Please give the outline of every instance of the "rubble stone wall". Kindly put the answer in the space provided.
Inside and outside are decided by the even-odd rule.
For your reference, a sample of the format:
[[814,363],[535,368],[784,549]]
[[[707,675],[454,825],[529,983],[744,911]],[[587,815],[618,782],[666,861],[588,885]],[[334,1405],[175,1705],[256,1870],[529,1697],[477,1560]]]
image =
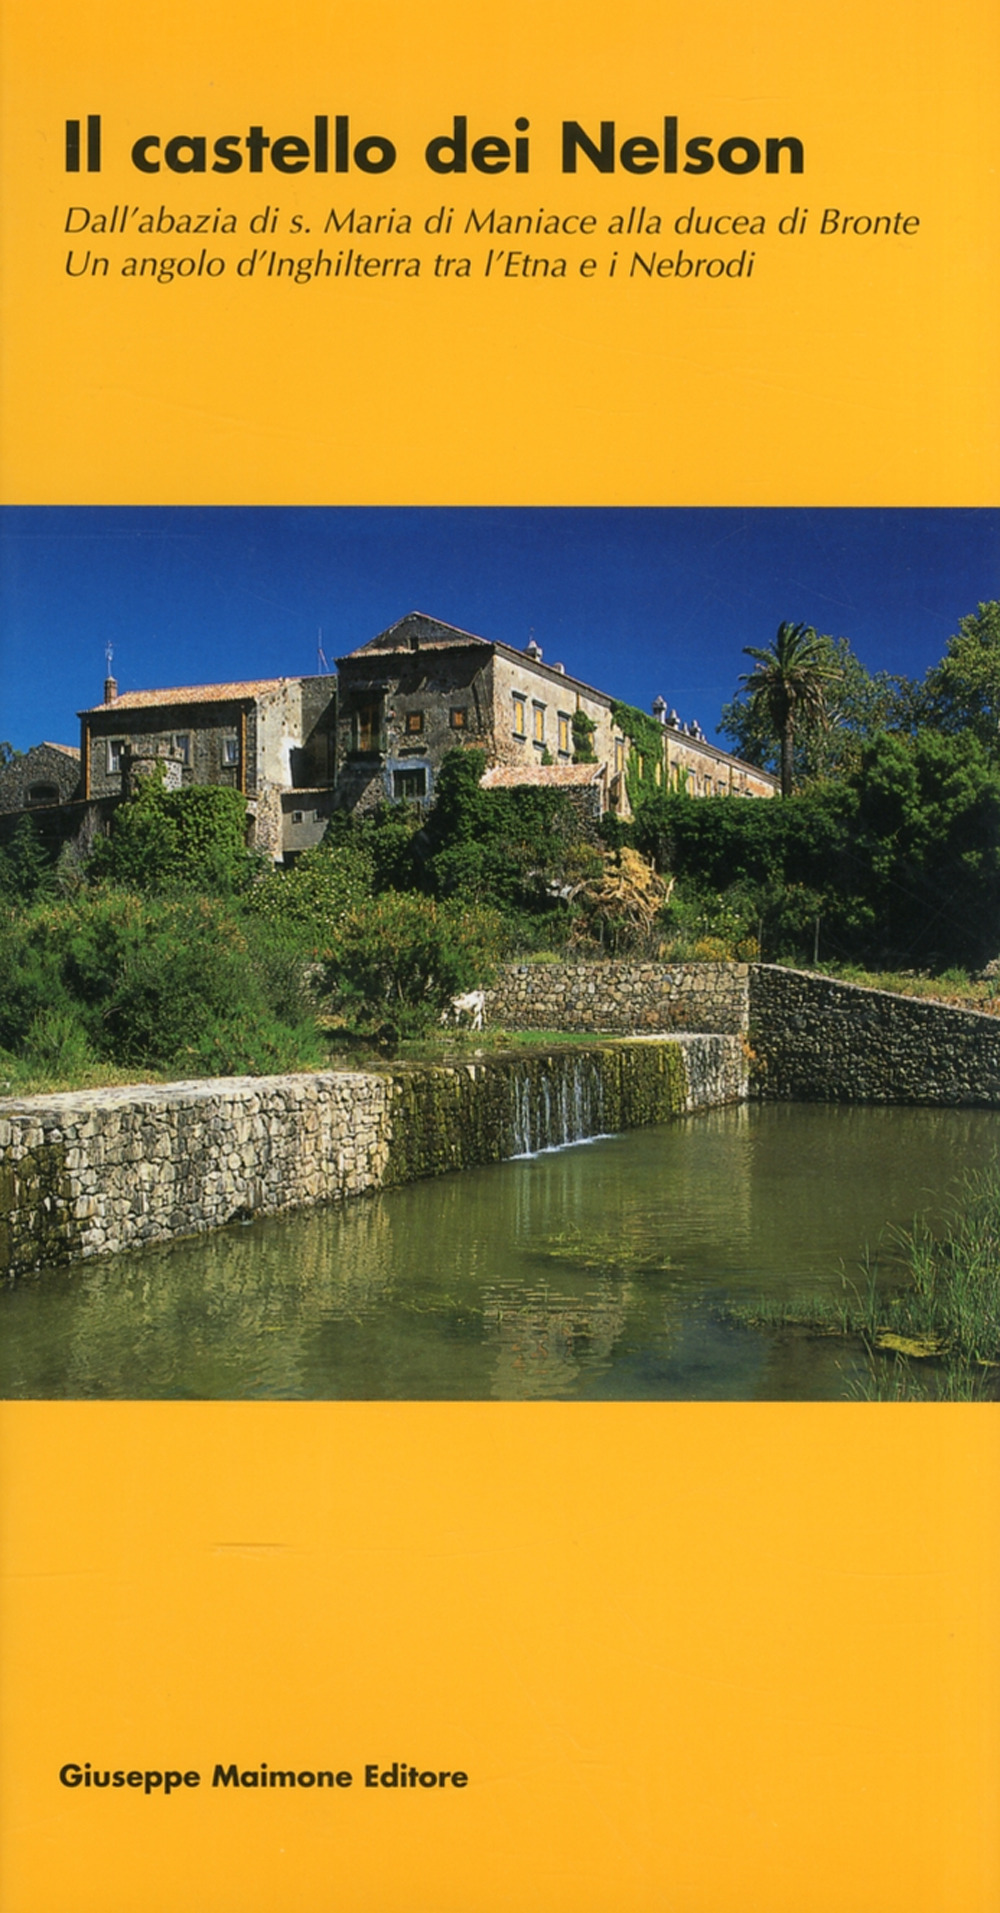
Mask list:
[[632,1127],[746,1096],[745,1048],[736,1038],[698,1036],[661,1043],[642,1041],[568,1046],[546,1053],[508,1053],[446,1064],[113,1088],[0,1101],[0,1269],[9,1274],[60,1261],[127,1249],[317,1202],[338,1199],[613,1129]]
[[615,1032],[624,1034],[679,1030],[736,1034],[746,1029],[749,1015],[748,965],[711,963],[672,964],[609,960],[600,962],[511,964],[505,967],[494,988],[486,992],[485,1019],[493,1026],[514,1031],[538,1029],[577,1032]]

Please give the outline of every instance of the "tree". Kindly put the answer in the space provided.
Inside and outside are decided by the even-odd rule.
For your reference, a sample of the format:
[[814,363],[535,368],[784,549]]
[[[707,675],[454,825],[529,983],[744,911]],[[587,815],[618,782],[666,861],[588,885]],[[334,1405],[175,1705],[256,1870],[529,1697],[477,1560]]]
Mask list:
[[228,787],[198,786],[168,791],[159,775],[143,781],[136,796],[115,811],[109,837],[97,839],[89,864],[89,875],[149,894],[172,890],[199,890],[207,894],[225,894],[243,887],[253,870],[253,859],[246,849],[246,802],[242,794]]
[[947,733],[973,732],[994,758],[1000,753],[1000,601],[981,603],[976,613],[960,618],[958,632],[949,639],[944,659],[926,675],[927,720],[936,728]]
[[794,750],[796,727],[800,722],[811,722],[820,727],[826,722],[826,688],[836,679],[836,670],[825,654],[822,642],[812,626],[784,621],[779,626],[773,643],[767,650],[744,646],[744,653],[755,660],[754,672],[742,676],[749,715],[760,729],[765,725],[779,741],[781,790],[784,798],[791,794],[794,781]]
[[[921,718],[926,695],[920,682],[883,671],[869,672],[845,638],[818,634],[815,645],[830,675],[825,691],[825,712],[820,720],[800,712],[796,722],[793,753],[793,777],[796,785],[848,775],[859,769],[865,749],[882,730],[912,734]],[[723,707],[719,728],[742,758],[769,770],[777,770],[780,763],[780,739],[763,704],[752,702],[746,688]]]
[[418,894],[388,891],[344,915],[323,958],[325,987],[353,1027],[386,1036],[416,1034],[433,1024],[456,994],[490,981],[501,949],[501,920],[493,909],[435,900]]
[[29,905],[51,892],[54,887],[53,860],[46,850],[32,818],[22,813],[7,846],[0,846],[0,902],[21,906]]

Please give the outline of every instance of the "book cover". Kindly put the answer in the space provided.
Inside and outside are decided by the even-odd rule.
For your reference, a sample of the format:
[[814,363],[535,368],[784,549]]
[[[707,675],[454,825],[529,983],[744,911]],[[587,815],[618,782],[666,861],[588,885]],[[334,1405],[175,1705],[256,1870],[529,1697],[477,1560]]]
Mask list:
[[[708,5],[511,5],[487,20],[445,0],[219,8],[4,3],[2,501],[19,534],[77,545],[187,512],[281,516],[321,513],[352,580],[365,576],[364,511],[467,514],[454,564],[464,578],[508,511],[566,514],[585,530],[605,513],[807,512],[829,553],[832,513],[865,514],[876,541],[895,513],[972,519],[997,505],[996,182],[990,135],[997,20],[976,0],[941,9]],[[4,1515],[1,1913],[212,1913],[628,1909],[630,1913],[986,1913],[997,1906],[997,1409],[985,1403],[651,1399],[430,1399],[415,1386],[378,1400],[203,1398],[189,1373],[167,1398],[110,1399],[91,1375],[69,1399],[9,1399],[0,1411]],[[54,715],[81,702],[72,634],[31,660]],[[164,579],[129,609],[137,686],[171,609]],[[243,587],[250,644],[263,591],[247,529],[246,578],[220,573],[219,620]],[[203,685],[220,674],[209,645],[199,671],[162,681]],[[616,694],[622,664],[608,652],[597,684]],[[718,535],[719,576],[748,559]],[[5,649],[5,682],[29,678]]]

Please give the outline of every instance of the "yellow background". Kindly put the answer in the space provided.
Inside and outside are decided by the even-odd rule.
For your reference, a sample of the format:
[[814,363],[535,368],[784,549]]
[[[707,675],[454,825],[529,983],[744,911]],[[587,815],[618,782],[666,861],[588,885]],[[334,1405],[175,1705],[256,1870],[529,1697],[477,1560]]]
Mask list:
[[[725,0],[509,1],[490,9],[450,0],[257,0],[231,5],[5,0],[5,353],[3,495],[24,502],[389,503],[985,504],[997,498],[997,269],[994,117],[999,21],[994,2]],[[451,280],[240,283],[234,276],[167,285],[122,280],[116,243],[107,281],[66,277],[68,206],[236,210],[243,223],[267,204],[309,215],[314,244],[330,206],[426,213],[441,204],[596,211],[601,223],[633,204],[779,216],[808,203],[811,222],[803,239],[765,235],[749,282]],[[381,177],[143,176],[126,157],[141,133],[310,132],[314,112],[349,112],[354,132],[389,131],[401,149],[396,169]],[[564,118],[657,135],[665,112],[678,114],[681,135],[800,135],[807,150],[804,176],[634,177],[558,171],[558,129]],[[465,111],[474,137],[532,121],[530,176],[438,180],[422,163],[423,146]],[[816,236],[824,206],[862,214],[916,213],[922,228],[910,238]],[[100,176],[62,172],[63,120],[102,113],[106,161]]]
[[[8,1404],[0,1415],[5,1532],[2,1913],[452,1913],[986,1913],[997,1908],[997,1424],[994,1410],[835,1406],[221,1405]],[[10,502],[995,504],[997,423],[995,174],[989,159],[997,26],[992,5],[735,4],[507,5],[488,14],[451,4],[66,5],[5,0],[3,497]],[[357,130],[389,130],[407,156],[384,181],[351,182],[358,208],[449,203],[613,212],[637,203],[778,214],[797,204],[920,214],[920,241],[769,241],[748,284],[462,283],[162,286],[66,277],[67,205],[232,206],[243,219],[278,198],[275,180],[144,181],[116,157],[141,132],[307,131],[315,111],[349,111]],[[562,179],[551,156],[563,117],[643,133],[673,110],[691,134],[800,133],[807,147],[806,181]],[[65,1792],[55,1774],[67,1758],[113,1765],[385,1764],[395,1758],[469,1767],[470,1788],[452,1796],[183,1793],[170,1798]],[[418,161],[424,141],[466,110],[478,135],[532,119],[531,178],[439,184]],[[62,174],[63,120],[102,112],[107,160],[99,180]],[[340,181],[280,181],[284,207],[345,203]]]
[[[997,1906],[997,1453],[989,1409],[863,1406],[279,1404],[8,1405],[2,1417],[7,1532],[4,1913],[328,1913],[934,1913],[983,1913]],[[67,1759],[100,1767],[200,1769],[202,1788],[170,1795],[64,1790],[56,1775]],[[354,1770],[348,1793],[211,1790],[214,1763]],[[470,1772],[463,1793],[365,1791],[363,1765],[397,1760]]]

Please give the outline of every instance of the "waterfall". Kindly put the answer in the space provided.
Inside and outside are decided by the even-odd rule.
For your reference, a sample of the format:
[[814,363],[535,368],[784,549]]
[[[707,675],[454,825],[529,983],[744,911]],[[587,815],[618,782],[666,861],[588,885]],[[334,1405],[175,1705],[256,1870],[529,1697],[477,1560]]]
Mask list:
[[382,1178],[383,1188],[472,1165],[537,1154],[671,1117],[686,1106],[687,1078],[678,1042],[608,1041],[599,1045],[510,1052],[456,1064],[398,1068],[393,1074],[390,1150]]
[[513,1072],[511,1120],[513,1156],[521,1158],[606,1134],[603,1056],[571,1052],[527,1059]]

